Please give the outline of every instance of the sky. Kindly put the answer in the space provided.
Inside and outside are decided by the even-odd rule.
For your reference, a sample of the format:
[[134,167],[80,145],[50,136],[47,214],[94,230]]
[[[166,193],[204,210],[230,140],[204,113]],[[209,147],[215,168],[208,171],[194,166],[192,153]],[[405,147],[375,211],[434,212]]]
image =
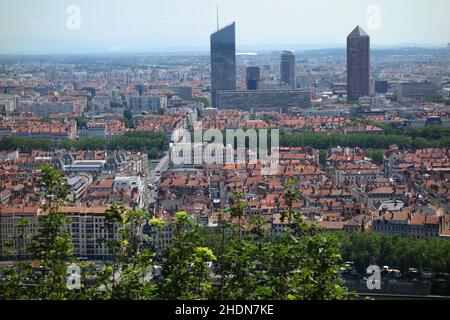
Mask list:
[[346,36],[359,24],[371,37],[373,46],[404,46],[408,45],[443,46],[450,41],[450,0],[233,0],[0,0],[0,53],[20,54],[51,53],[148,52],[166,50],[209,50],[209,35],[216,30],[216,7],[219,7],[219,23],[222,27],[236,20],[236,37],[238,49],[247,51],[260,48],[265,45],[287,49],[286,45],[305,45],[321,47],[334,47],[345,46]]

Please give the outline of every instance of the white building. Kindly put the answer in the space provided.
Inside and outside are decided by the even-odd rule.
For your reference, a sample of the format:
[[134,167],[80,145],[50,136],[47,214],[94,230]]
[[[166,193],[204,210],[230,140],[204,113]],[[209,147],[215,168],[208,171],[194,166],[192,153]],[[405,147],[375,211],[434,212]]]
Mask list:
[[182,143],[176,143],[171,145],[171,149],[170,151],[172,163],[177,167],[187,165],[219,164],[234,163],[234,151],[232,145],[225,146],[219,143],[192,143],[184,142]]
[[114,188],[120,190],[134,189],[136,188],[140,191],[142,190],[143,186],[142,179],[138,176],[116,176],[114,180]]

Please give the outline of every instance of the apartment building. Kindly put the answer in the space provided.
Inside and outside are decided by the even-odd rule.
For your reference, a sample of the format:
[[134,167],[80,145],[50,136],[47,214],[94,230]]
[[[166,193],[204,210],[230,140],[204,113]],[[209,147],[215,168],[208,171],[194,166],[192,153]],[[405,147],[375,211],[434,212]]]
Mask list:
[[[71,240],[74,246],[74,255],[92,260],[106,260],[112,257],[110,250],[107,246],[107,241],[115,240],[119,239],[118,225],[114,225],[113,230],[109,230],[105,226],[105,213],[107,207],[66,206],[59,208],[59,212],[66,214],[68,221],[66,225],[67,230],[71,232]],[[11,254],[20,259],[29,259],[30,255],[26,247],[31,244],[31,237],[37,234],[39,221],[45,213],[37,207],[25,207],[21,208],[0,208],[0,260],[7,260],[12,258]],[[30,222],[25,225],[21,222],[25,219]]]

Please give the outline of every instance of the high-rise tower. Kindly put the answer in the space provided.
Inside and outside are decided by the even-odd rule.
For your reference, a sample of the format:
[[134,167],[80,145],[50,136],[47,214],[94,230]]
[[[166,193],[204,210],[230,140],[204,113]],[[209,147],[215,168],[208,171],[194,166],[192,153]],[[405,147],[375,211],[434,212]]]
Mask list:
[[280,66],[281,78],[281,82],[290,85],[294,90],[296,87],[296,75],[295,71],[296,65],[296,56],[294,52],[292,51],[284,51],[281,55],[281,62]]
[[370,91],[370,37],[361,27],[357,26],[350,34],[347,38],[347,101],[357,101],[360,97],[369,95]]
[[210,39],[211,49],[211,87],[212,107],[217,107],[217,98],[216,94],[218,90],[236,90],[236,54],[235,31],[235,23],[233,22],[232,24],[221,29],[212,34]]

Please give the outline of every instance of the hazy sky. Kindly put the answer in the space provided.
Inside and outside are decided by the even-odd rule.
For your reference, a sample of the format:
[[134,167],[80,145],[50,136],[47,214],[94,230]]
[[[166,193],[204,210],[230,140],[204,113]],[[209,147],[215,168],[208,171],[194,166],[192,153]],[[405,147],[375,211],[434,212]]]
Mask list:
[[[0,0],[0,53],[46,53],[132,51],[136,52],[158,50],[165,48],[185,48],[196,47],[208,50],[210,33],[216,29],[216,6],[219,6],[221,27],[236,20],[237,48],[265,44],[315,44],[344,45],[346,37],[358,23],[370,34],[374,45],[420,44],[441,45],[450,41],[450,0],[223,0]],[[66,10],[71,4],[80,7],[80,29],[69,29],[66,24],[70,16]],[[377,19],[377,9],[370,14],[366,11],[374,4],[379,10],[381,19]]]

